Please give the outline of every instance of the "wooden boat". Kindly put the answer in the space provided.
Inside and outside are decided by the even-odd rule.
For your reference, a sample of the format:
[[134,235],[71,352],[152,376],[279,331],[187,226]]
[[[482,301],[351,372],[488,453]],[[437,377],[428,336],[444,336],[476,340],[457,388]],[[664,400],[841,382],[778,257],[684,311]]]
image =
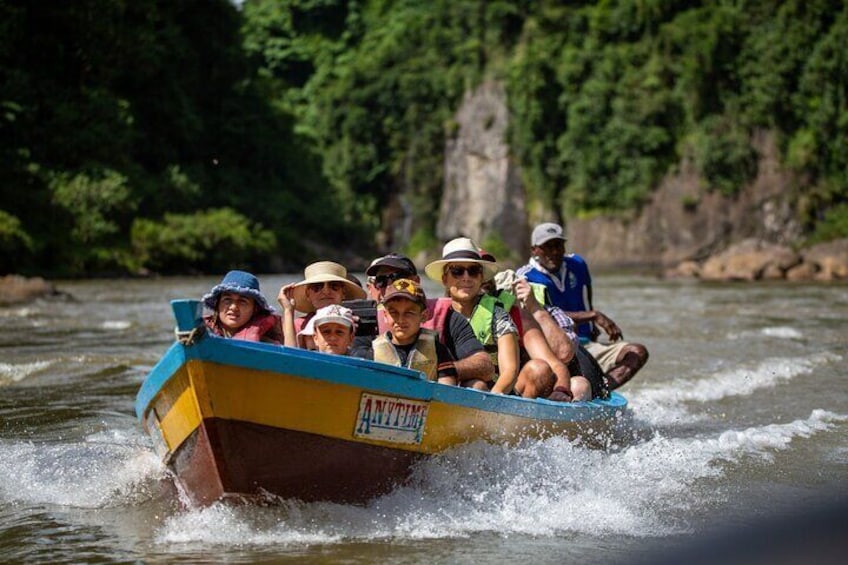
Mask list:
[[200,302],[181,299],[172,303],[177,325],[177,340],[147,376],[137,396],[136,411],[144,430],[151,436],[158,454],[174,474],[178,486],[193,504],[204,505],[222,499],[259,500],[278,497],[312,501],[361,502],[388,491],[408,478],[414,462],[476,439],[503,443],[558,434],[590,436],[604,432],[626,408],[626,400],[614,392],[609,399],[569,404],[500,395],[425,381],[418,372],[360,359],[212,336],[203,329]]

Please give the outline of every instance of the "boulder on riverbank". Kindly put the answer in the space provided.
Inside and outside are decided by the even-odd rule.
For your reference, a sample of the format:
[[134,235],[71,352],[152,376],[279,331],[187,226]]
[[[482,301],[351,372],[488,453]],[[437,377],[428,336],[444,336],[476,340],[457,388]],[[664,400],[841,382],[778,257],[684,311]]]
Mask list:
[[5,305],[23,303],[28,302],[40,297],[47,296],[52,296],[60,294],[52,284],[40,277],[35,277],[29,278],[18,275],[6,275],[0,279],[0,305]]
[[746,239],[708,258],[704,261],[684,260],[664,273],[670,278],[693,277],[709,281],[738,281],[777,280],[804,281],[808,280],[825,281],[848,280],[848,239],[837,240],[816,245],[800,251],[795,251],[787,246],[771,244],[757,239]]

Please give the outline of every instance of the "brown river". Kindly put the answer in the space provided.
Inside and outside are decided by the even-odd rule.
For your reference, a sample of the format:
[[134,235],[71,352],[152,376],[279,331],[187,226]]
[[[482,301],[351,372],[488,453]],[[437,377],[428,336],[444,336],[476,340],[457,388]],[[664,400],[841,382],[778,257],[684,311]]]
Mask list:
[[[465,446],[419,465],[411,483],[363,506],[291,501],[272,506],[186,506],[137,423],[133,403],[141,381],[174,339],[169,299],[199,297],[221,277],[56,282],[71,297],[0,308],[0,525],[0,563],[508,563],[580,563],[771,562],[794,551],[817,563],[842,561],[848,540],[848,285],[792,284],[708,284],[612,274],[595,276],[596,305],[616,321],[628,339],[646,344],[651,354],[647,367],[620,391],[631,402],[617,440],[602,450],[557,438],[506,447],[479,443]],[[295,276],[260,275],[263,293],[274,303],[278,287]]]

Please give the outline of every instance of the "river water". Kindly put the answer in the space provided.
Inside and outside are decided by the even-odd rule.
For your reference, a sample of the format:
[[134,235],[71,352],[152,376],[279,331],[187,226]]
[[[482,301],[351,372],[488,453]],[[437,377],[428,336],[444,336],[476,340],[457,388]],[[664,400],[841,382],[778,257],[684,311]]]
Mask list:
[[[218,278],[178,278],[57,282],[73,298],[0,308],[0,528],[0,562],[100,563],[105,562],[183,563],[326,562],[442,562],[625,563],[673,554],[712,536],[746,530],[790,516],[799,520],[848,493],[848,286],[807,284],[704,284],[626,275],[596,276],[596,304],[620,324],[626,338],[644,343],[652,353],[649,364],[622,392],[630,400],[630,411],[612,443],[602,450],[557,438],[505,447],[474,443],[420,465],[412,483],[364,506],[290,502],[268,507],[215,505],[204,509],[186,507],[139,427],[132,404],[144,376],[171,343],[173,323],[168,300],[200,297]],[[259,278],[269,300],[290,276],[270,275]]]

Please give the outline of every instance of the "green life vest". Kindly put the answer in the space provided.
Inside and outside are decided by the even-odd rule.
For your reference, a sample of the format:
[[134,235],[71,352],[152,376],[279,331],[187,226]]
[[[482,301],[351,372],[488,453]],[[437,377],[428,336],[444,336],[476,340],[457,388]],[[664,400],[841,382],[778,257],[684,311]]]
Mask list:
[[497,343],[494,336],[493,329],[494,312],[495,306],[500,304],[499,300],[495,297],[485,293],[478,302],[473,311],[469,322],[477,338],[481,343],[488,354],[497,372],[498,366],[498,360]]
[[545,285],[537,283],[529,283],[531,287],[533,293],[539,305],[544,306],[547,302],[547,293]]
[[[419,334],[413,350],[408,355],[406,367],[415,370],[422,372],[427,380],[434,381],[438,379],[438,361],[436,349],[436,341],[438,334],[434,331],[422,328]],[[372,346],[375,361],[395,366],[402,367],[400,358],[394,345],[385,333],[374,339]]]
[[505,311],[510,312],[517,299],[515,295],[511,291],[503,290],[498,294],[497,299],[503,306]]

